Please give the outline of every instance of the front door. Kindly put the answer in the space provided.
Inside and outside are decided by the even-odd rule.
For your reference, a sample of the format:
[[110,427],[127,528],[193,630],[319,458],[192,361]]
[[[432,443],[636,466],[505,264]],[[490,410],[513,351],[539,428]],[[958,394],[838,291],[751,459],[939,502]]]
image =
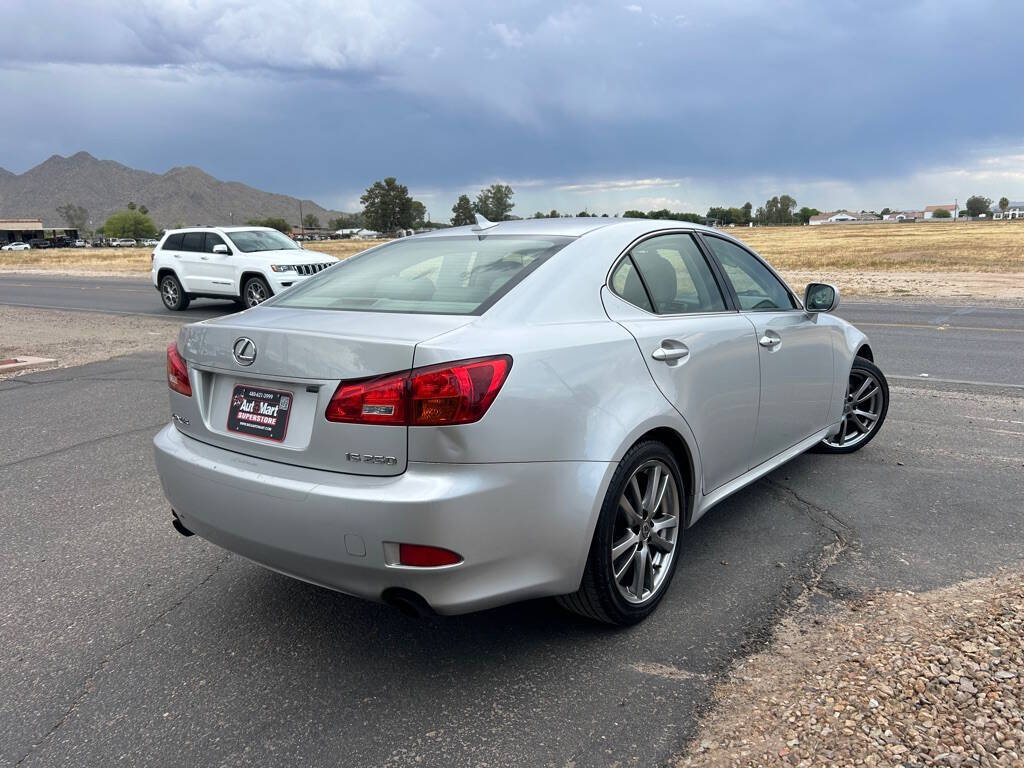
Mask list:
[[832,334],[827,326],[819,324],[817,315],[804,312],[786,286],[758,257],[733,242],[714,236],[702,235],[703,239],[719,263],[733,290],[742,315],[752,324],[756,334],[761,383],[758,415],[751,466],[756,466],[809,437],[828,425],[828,416],[833,395],[834,369]]
[[619,262],[612,275],[610,290],[614,295],[605,302],[608,315],[632,333],[657,386],[688,423],[697,440],[703,476],[703,493],[707,493],[744,473],[749,466],[758,408],[758,350],[752,324],[738,312],[728,310],[722,291],[691,233],[673,233],[658,235],[639,243]]

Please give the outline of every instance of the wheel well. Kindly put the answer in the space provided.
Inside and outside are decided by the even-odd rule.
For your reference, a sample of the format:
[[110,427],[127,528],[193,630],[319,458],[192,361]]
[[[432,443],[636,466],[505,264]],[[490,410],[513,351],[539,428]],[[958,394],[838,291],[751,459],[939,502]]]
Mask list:
[[856,356],[864,358],[874,363],[873,353],[869,345],[864,344],[857,350]]
[[[170,274],[176,276],[174,270],[168,267],[164,267],[159,270],[157,276],[158,282],[162,281],[164,277]],[[180,283],[180,277],[179,280]]]
[[267,286],[270,293],[272,295],[273,291],[267,278],[261,273],[257,271],[247,271],[240,276],[238,290],[239,297],[241,297],[245,283],[251,278],[257,277],[263,280]]
[[647,440],[656,440],[666,445],[676,458],[683,476],[683,480],[687,494],[687,504],[685,525],[689,525],[697,495],[697,488],[698,484],[695,478],[695,469],[691,453],[684,439],[673,429],[669,427],[661,427],[652,430],[641,436],[634,444]]

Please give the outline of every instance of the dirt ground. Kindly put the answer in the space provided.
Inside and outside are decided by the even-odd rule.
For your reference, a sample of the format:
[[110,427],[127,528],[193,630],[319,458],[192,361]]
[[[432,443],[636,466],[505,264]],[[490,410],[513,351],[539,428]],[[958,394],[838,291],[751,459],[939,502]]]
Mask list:
[[69,367],[106,359],[114,356],[139,352],[164,350],[176,338],[181,321],[156,317],[125,316],[86,312],[64,312],[0,306],[0,359],[22,355],[26,355],[57,359],[59,367]]
[[883,593],[844,606],[831,616],[820,616],[812,611],[799,611],[784,621],[770,650],[741,661],[716,693],[714,708],[705,718],[700,735],[676,764],[676,768],[742,766],[1024,766],[1024,572],[1019,571],[926,593]]

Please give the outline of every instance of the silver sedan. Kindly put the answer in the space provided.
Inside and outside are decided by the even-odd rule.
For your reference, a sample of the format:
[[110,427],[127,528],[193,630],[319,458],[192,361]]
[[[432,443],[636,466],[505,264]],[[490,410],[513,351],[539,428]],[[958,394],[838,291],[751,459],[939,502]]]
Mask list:
[[172,420],[155,438],[157,466],[179,533],[194,534],[284,574],[412,612],[460,613],[539,596],[555,596],[568,609],[604,622],[628,625],[650,615],[669,588],[686,529],[726,497],[809,449],[838,455],[860,449],[876,435],[886,416],[889,388],[864,334],[833,314],[839,293],[828,284],[811,284],[799,298],[757,254],[721,231],[667,221],[582,218],[487,223],[394,241],[348,259],[250,311],[186,326],[166,356]]

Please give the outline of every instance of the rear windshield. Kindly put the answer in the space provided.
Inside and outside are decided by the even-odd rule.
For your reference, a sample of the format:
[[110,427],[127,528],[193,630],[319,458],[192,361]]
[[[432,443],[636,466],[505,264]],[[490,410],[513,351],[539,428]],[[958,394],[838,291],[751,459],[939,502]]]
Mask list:
[[532,270],[571,241],[569,237],[492,236],[462,236],[401,240],[352,257],[283,294],[272,302],[277,306],[300,308],[450,314],[481,314]]

